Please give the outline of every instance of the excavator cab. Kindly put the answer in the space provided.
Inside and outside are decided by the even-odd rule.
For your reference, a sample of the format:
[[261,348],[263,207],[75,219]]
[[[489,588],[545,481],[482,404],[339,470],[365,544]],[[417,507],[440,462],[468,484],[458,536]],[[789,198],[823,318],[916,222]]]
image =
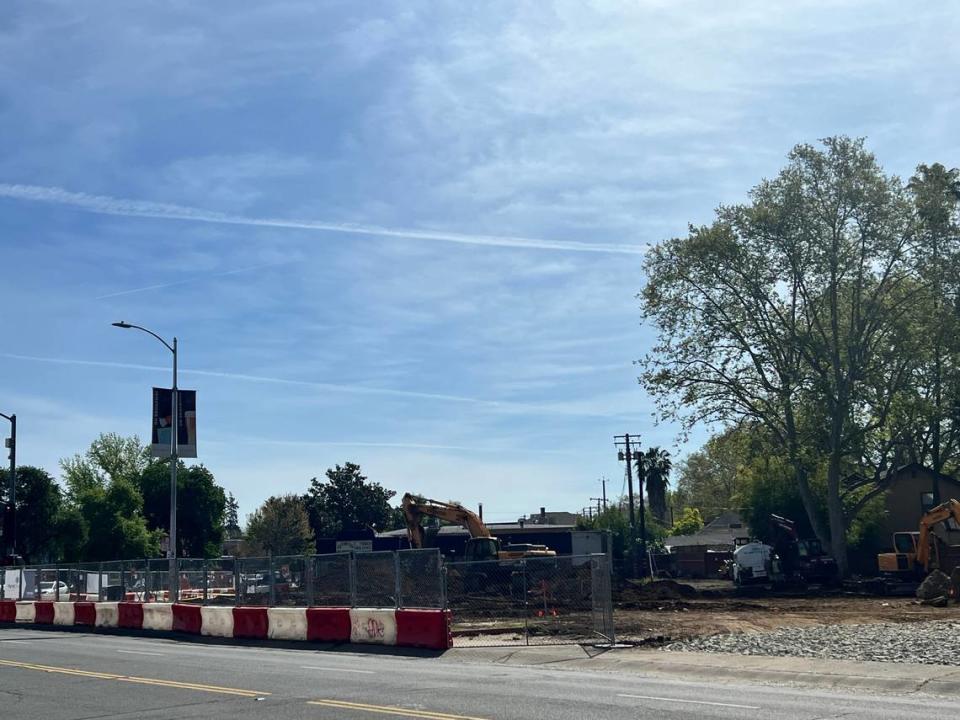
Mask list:
[[917,574],[921,571],[916,562],[918,552],[919,532],[896,532],[893,536],[894,552],[878,553],[878,569],[881,574],[895,576],[907,576]]
[[499,539],[492,537],[473,537],[467,540],[465,548],[465,560],[470,561],[481,561],[498,560],[500,549],[500,543]]

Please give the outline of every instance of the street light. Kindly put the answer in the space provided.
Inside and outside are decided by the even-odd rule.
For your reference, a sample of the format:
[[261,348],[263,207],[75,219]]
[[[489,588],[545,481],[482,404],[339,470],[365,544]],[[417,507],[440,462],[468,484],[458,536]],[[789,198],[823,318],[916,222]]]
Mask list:
[[5,541],[8,547],[8,556],[12,558],[16,555],[16,448],[17,423],[16,414],[7,415],[1,412],[0,417],[7,419],[11,424],[11,435],[5,446],[9,448],[10,472],[10,490],[8,500],[8,506],[5,510],[4,519],[5,523],[4,532]]
[[113,326],[124,329],[137,329],[147,333],[161,342],[173,354],[173,383],[171,397],[171,462],[170,485],[170,517],[169,546],[167,552],[167,557],[169,561],[169,584],[171,601],[177,601],[179,592],[179,586],[176,560],[177,550],[177,475],[178,435],[179,425],[178,418],[177,357],[177,338],[174,336],[172,346],[160,336],[146,328],[122,321],[113,323]]

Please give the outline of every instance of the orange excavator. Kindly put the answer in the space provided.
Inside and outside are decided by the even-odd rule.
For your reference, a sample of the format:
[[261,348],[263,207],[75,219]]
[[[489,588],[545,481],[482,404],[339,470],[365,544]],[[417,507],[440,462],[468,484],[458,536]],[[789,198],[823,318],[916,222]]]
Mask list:
[[952,521],[960,527],[960,500],[950,499],[926,512],[920,520],[919,531],[895,533],[893,537],[894,545],[894,552],[878,554],[878,566],[881,573],[890,576],[913,577],[922,578],[935,568],[949,574],[960,560],[951,546],[947,545],[931,534],[934,527],[939,523]]
[[509,560],[532,557],[556,557],[556,552],[543,545],[524,544],[502,546],[500,540],[492,535],[489,529],[476,514],[458,503],[449,503],[425,498],[408,493],[402,499],[401,505],[406,519],[408,538],[412,548],[423,548],[425,543],[424,530],[420,523],[425,515],[464,527],[470,534],[465,550],[465,560],[470,561]]

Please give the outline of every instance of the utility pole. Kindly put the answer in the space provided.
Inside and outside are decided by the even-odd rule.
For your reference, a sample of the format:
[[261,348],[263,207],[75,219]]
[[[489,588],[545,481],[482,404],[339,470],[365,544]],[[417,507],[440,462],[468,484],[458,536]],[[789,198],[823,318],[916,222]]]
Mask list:
[[[638,568],[636,542],[637,538],[636,517],[634,502],[632,461],[640,455],[639,451],[634,452],[631,448],[631,437],[628,433],[621,436],[615,436],[615,446],[624,448],[618,451],[618,459],[626,462],[628,493],[630,532],[630,544],[633,574],[635,578],[638,574]],[[641,496],[642,550],[645,555],[645,524],[643,516],[643,491],[641,486]]]
[[608,481],[605,475],[598,480],[602,485],[602,497],[603,507],[604,511],[607,510],[607,506],[606,485]]
[[596,509],[597,515],[598,517],[602,512],[602,508],[601,504],[602,498],[597,498],[591,497],[590,500],[592,501],[596,501],[597,503]]
[[4,537],[7,548],[7,556],[12,559],[16,554],[16,443],[17,431],[16,414],[6,415],[0,412],[0,417],[7,419],[11,424],[11,436],[6,441],[5,445],[9,450],[9,459],[10,463],[8,504],[4,514]]

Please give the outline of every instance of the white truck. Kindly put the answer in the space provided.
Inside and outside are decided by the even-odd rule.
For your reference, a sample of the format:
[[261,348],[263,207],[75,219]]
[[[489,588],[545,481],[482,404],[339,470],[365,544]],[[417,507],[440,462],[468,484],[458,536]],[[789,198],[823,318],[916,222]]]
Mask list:
[[773,547],[762,542],[754,541],[740,546],[734,551],[732,571],[734,582],[738,585],[747,584],[753,582],[770,582],[774,572],[773,564],[775,557]]

